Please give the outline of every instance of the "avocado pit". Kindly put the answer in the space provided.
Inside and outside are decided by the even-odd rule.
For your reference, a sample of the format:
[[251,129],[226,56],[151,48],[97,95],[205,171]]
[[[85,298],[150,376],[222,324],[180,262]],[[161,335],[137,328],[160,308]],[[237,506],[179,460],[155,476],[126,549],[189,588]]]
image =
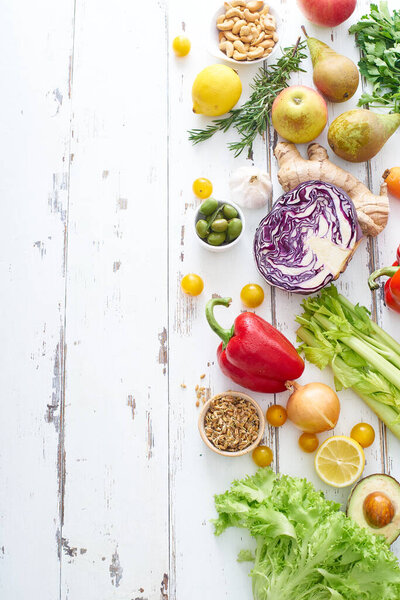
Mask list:
[[386,526],[393,521],[395,510],[393,504],[388,496],[382,492],[372,492],[366,496],[363,506],[365,519],[371,527],[379,529]]
[[362,527],[379,536],[384,536],[388,544],[392,544],[400,535],[400,483],[392,477],[385,474],[373,474],[362,479],[355,485],[349,497],[347,505],[347,515]]

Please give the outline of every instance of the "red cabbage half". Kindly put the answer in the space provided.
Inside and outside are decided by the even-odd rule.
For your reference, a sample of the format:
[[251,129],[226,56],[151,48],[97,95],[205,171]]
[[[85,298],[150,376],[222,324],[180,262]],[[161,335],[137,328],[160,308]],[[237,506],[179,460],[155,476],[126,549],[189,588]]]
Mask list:
[[254,253],[257,266],[261,274],[269,284],[291,292],[306,294],[316,292],[338,277],[344,271],[362,236],[353,202],[345,192],[336,186],[320,181],[309,181],[301,184],[291,191],[284,194],[276,201],[271,211],[260,223],[256,231],[254,243]]

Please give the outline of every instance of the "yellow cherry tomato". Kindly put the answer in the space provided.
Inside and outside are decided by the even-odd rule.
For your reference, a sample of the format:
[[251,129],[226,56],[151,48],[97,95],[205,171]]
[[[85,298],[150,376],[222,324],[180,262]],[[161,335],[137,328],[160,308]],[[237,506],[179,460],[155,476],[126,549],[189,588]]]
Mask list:
[[307,453],[311,453],[315,451],[318,447],[319,445],[319,441],[316,435],[312,433],[304,433],[300,436],[299,441],[299,445],[302,450]]
[[252,455],[253,460],[257,466],[262,467],[267,467],[272,463],[273,459],[273,454],[271,449],[267,446],[261,446],[263,445],[257,447],[253,450]]
[[366,423],[359,423],[352,428],[351,433],[351,437],[355,440],[364,448],[371,446],[375,439],[375,432],[372,426]]
[[240,294],[241,300],[246,307],[250,308],[254,308],[260,306],[264,299],[264,292],[262,288],[257,284],[246,284],[242,289]]
[[213,187],[211,181],[206,178],[197,178],[193,183],[192,189],[194,193],[198,198],[202,199],[206,199],[210,197],[213,191]]
[[204,285],[202,278],[196,274],[190,273],[183,277],[181,281],[181,287],[184,293],[193,296],[198,296],[203,291]]
[[287,418],[287,414],[286,410],[283,406],[279,405],[273,405],[268,408],[266,415],[267,420],[269,424],[275,427],[280,427],[286,422]]
[[181,57],[185,56],[189,53],[191,48],[191,44],[190,40],[186,37],[182,35],[181,35],[174,38],[172,45],[174,51],[177,56]]

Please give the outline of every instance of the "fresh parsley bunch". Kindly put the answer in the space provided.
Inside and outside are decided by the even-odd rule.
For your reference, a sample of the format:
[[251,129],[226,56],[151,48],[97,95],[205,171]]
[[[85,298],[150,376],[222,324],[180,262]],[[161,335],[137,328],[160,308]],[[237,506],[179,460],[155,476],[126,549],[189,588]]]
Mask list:
[[389,108],[392,112],[400,112],[400,11],[394,10],[391,15],[386,1],[382,1],[379,5],[371,4],[370,15],[364,15],[358,23],[350,27],[349,32],[356,35],[356,42],[362,52],[362,57],[359,63],[360,72],[373,86],[372,93],[363,93],[359,101],[360,106],[368,105],[373,107],[382,106]]

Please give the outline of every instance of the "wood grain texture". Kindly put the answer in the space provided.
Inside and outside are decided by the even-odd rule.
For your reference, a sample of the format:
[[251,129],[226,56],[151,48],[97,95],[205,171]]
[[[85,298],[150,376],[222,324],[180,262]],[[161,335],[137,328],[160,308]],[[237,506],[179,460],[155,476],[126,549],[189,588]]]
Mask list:
[[[183,600],[252,598],[247,564],[236,564],[236,553],[247,544],[246,534],[231,530],[216,540],[210,521],[214,516],[213,495],[226,489],[231,480],[256,470],[250,456],[230,460],[208,451],[197,433],[196,385],[208,396],[232,387],[216,363],[217,336],[206,326],[204,304],[214,294],[233,297],[231,308],[218,308],[217,319],[228,327],[241,309],[240,288],[251,281],[263,285],[267,298],[257,312],[295,342],[295,314],[299,312],[301,297],[264,286],[251,256],[254,230],[266,211],[246,211],[246,231],[237,247],[217,256],[200,247],[194,232],[194,212],[198,202],[192,192],[192,181],[202,175],[212,180],[215,198],[229,200],[228,178],[235,168],[252,163],[243,155],[236,160],[226,146],[236,134],[219,135],[194,148],[188,140],[187,129],[206,125],[209,120],[191,113],[191,86],[197,72],[214,61],[205,48],[210,19],[218,4],[212,0],[197,4],[183,0],[148,0],[144,27],[138,27],[138,5],[121,0],[67,0],[56,7],[47,0],[32,5],[25,0],[7,0],[0,8],[1,72],[7,84],[2,94],[1,211],[2,338],[0,384],[3,395],[0,411],[0,591],[1,600],[99,600]],[[383,328],[400,338],[399,318],[384,307],[381,294],[371,295],[366,282],[371,269],[392,263],[399,240],[400,203],[392,198],[389,226],[375,241],[364,240],[337,287],[351,300],[368,306]],[[366,474],[385,471],[400,479],[399,444],[355,394],[342,391],[342,414],[335,433],[348,434],[355,423],[368,420],[379,434],[373,447],[366,450]],[[273,448],[275,470],[308,477],[331,498],[344,501],[348,492],[325,488],[313,472],[313,458],[297,450],[298,432],[289,423],[279,432],[268,426],[264,441]],[[332,157],[378,193],[382,172],[396,163],[397,133],[370,164],[353,165]],[[370,8],[367,0],[360,0],[351,21],[331,31],[307,25],[308,31],[357,61],[358,52],[346,28]],[[275,200],[281,193],[273,150],[278,138],[271,129],[255,143],[253,163],[272,172]],[[293,1],[276,0],[283,21],[281,45],[294,44],[304,20]],[[200,298],[187,297],[179,288],[182,276],[190,272],[200,273],[206,285]],[[193,42],[190,56],[179,60],[171,51],[172,39],[184,31]],[[320,380],[332,385],[332,375],[308,365],[301,381]],[[238,65],[245,100],[257,67]],[[287,392],[276,397],[253,394],[265,410],[273,402],[286,404]],[[329,121],[356,104],[356,97],[343,105],[329,105]],[[312,85],[311,62],[307,59],[306,72],[292,81]],[[317,141],[326,146],[326,129]]]
[[51,1],[42,0],[34,4],[23,1],[6,2],[1,5],[0,34],[1,39],[0,68],[3,83],[0,123],[1,137],[1,172],[0,267],[2,284],[1,307],[1,362],[0,385],[2,396],[0,412],[0,548],[0,597],[21,600],[31,597],[53,600],[59,597],[63,476],[60,467],[62,461],[65,339],[65,238],[68,197],[68,182],[70,115],[69,83],[73,33],[73,2],[66,1],[55,11]]
[[[66,479],[63,536],[73,547],[86,549],[85,553],[63,558],[61,598],[109,598],[124,600],[143,589],[146,598],[159,597],[164,573],[168,573],[168,334],[167,259],[167,87],[165,50],[165,5],[153,2],[147,9],[157,43],[144,55],[140,49],[146,47],[148,31],[137,29],[137,6],[121,1],[112,3],[88,1],[77,4],[74,55],[72,141],[73,163],[71,167],[68,248],[67,303],[67,359],[65,429]],[[142,70],[136,59],[144,60]]]

